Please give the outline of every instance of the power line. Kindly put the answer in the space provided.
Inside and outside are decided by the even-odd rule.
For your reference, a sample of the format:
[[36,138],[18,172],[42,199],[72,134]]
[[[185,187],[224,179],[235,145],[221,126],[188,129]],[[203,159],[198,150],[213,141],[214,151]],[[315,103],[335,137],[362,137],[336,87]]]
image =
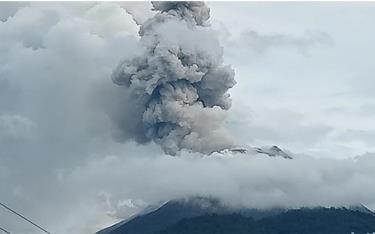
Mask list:
[[0,226],[0,230],[8,234],[12,234],[10,232]]
[[[44,232],[48,234],[52,234],[50,232],[33,222],[24,216],[20,214],[4,204],[0,202],[0,205],[11,212],[20,217],[31,224]],[[5,230],[8,234],[10,233]],[[4,231],[3,228],[2,230]]]

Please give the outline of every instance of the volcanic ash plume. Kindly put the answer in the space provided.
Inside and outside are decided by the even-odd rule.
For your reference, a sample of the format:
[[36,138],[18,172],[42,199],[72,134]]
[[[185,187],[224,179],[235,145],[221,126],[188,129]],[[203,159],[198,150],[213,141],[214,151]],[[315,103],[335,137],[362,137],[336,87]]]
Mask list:
[[158,11],[156,15],[145,22],[141,27],[139,32],[141,45],[144,49],[140,56],[123,61],[115,70],[112,78],[114,83],[126,87],[129,97],[126,109],[128,118],[121,120],[121,130],[126,138],[131,138],[140,143],[145,143],[153,141],[160,145],[167,154],[176,155],[180,149],[185,149],[207,154],[214,151],[233,146],[231,139],[222,128],[222,124],[225,119],[226,111],[231,107],[231,101],[227,91],[235,85],[234,70],[229,66],[223,64],[223,51],[213,31],[208,27],[209,9],[203,2],[153,2],[153,10]]

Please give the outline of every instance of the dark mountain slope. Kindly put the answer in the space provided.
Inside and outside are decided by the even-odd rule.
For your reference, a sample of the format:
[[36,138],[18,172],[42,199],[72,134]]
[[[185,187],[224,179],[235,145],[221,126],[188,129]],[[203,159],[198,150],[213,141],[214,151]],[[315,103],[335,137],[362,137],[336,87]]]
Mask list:
[[232,233],[230,234],[250,233],[334,233],[351,233],[352,231],[356,233],[371,233],[375,231],[375,216],[370,210],[363,206],[357,206],[348,208],[318,208],[310,209],[304,208],[292,210],[280,209],[259,210],[255,209],[232,209],[224,206],[217,199],[202,198],[196,197],[189,199],[177,200],[168,202],[159,208],[149,213],[137,216],[127,221],[121,222],[113,226],[98,232],[98,234],[174,234],[182,233],[191,234]]
[[159,208],[149,213],[137,216],[125,222],[123,221],[110,227],[98,232],[97,234],[126,234],[141,233],[147,234],[154,233],[168,226],[172,225],[185,218],[195,217],[210,214],[230,214],[235,212],[240,214],[245,217],[253,217],[254,219],[258,219],[278,214],[285,211],[284,209],[272,209],[268,210],[248,209],[238,209],[234,210],[224,206],[216,199],[208,198],[195,197],[193,198],[170,201]]
[[193,198],[195,199],[184,200],[180,200],[170,201],[165,204],[159,208],[149,213],[143,215],[137,216],[125,223],[120,223],[96,233],[99,234],[105,234],[109,233],[111,234],[144,233],[152,233],[165,227],[173,224],[184,218],[194,217],[209,213],[220,213],[219,209],[222,208],[216,203],[217,201],[213,199],[209,199]]
[[303,234],[326,234],[361,233],[372,233],[375,229],[375,215],[351,210],[343,208],[323,208],[307,209],[303,209],[291,210],[274,216],[268,217],[258,220],[238,214],[224,215],[218,215],[214,214],[184,219],[162,230],[157,234],[211,234],[215,233],[220,234],[240,234],[244,233],[251,234],[292,234],[296,233]]

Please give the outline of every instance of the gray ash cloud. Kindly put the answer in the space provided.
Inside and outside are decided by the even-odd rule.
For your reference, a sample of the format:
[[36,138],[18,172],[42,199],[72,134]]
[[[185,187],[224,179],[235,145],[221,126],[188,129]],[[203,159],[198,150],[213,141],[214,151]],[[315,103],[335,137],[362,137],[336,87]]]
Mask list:
[[214,151],[233,146],[233,142],[231,138],[222,127],[226,117],[226,112],[231,106],[231,99],[227,91],[236,84],[234,77],[234,71],[230,66],[223,64],[223,49],[220,45],[215,33],[209,26],[209,8],[202,2],[153,2],[153,10],[157,12],[153,17],[144,22],[139,31],[140,41],[143,49],[138,56],[122,61],[114,71],[112,77],[113,83],[125,87],[123,92],[128,95],[123,106],[122,115],[116,119],[120,133],[118,137],[122,140],[134,139],[138,143],[146,143],[152,141],[160,145],[167,154],[176,155],[181,149],[208,154]]

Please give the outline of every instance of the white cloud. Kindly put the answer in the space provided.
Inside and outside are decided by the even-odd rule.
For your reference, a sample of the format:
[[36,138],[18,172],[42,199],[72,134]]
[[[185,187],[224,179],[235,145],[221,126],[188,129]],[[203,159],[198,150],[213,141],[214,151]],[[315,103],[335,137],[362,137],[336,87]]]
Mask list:
[[136,22],[141,25],[146,20],[154,15],[154,12],[151,11],[152,7],[151,2],[140,2],[142,1],[136,2],[127,2],[123,1],[125,2],[118,2],[118,4],[122,7],[130,14],[131,14]]
[[[373,196],[374,172],[370,165],[374,163],[375,158],[370,155],[361,157],[356,162],[352,159],[341,160],[331,159],[316,159],[304,156],[296,156],[294,160],[248,155],[227,158],[210,156],[203,158],[199,155],[186,154],[182,157],[153,156],[140,158],[109,157],[93,162],[89,162],[82,167],[66,175],[65,179],[74,187],[78,187],[82,184],[91,183],[92,178],[96,178],[96,184],[90,189],[107,191],[112,195],[109,199],[113,203],[117,203],[124,199],[147,201],[151,204],[157,204],[158,202],[181,197],[198,195],[205,196],[214,196],[221,199],[227,204],[233,206],[263,207],[282,206],[292,207],[324,205],[342,205],[362,203],[372,207],[375,203]],[[120,218],[126,218],[134,207],[106,207]],[[82,193],[82,197],[93,191],[89,190]],[[138,209],[145,208],[142,202]],[[108,179],[112,183],[107,183]]]
[[[88,218],[88,223],[96,223],[107,215],[100,213],[92,203],[82,203],[81,212],[76,209],[81,202],[75,203],[75,195],[64,189],[64,194],[54,193],[60,189],[58,182],[58,172],[71,169],[83,162],[88,156],[102,152],[111,152],[111,125],[100,101],[104,91],[110,96],[117,89],[111,84],[110,76],[113,68],[121,59],[137,52],[137,32],[139,28],[128,13],[116,4],[106,3],[27,3],[3,11],[5,19],[0,24],[0,50],[2,55],[0,61],[0,182],[3,186],[2,201],[41,224],[61,233],[90,233],[71,218],[74,213],[80,213],[87,218],[92,211],[98,218]],[[32,233],[36,230],[6,212],[0,212],[1,219],[11,231],[22,233]],[[54,208],[61,211],[59,220],[49,215],[55,213]],[[65,226],[58,226],[57,221],[62,219]],[[75,205],[66,207],[69,200]],[[124,150],[120,144],[116,150]]]

